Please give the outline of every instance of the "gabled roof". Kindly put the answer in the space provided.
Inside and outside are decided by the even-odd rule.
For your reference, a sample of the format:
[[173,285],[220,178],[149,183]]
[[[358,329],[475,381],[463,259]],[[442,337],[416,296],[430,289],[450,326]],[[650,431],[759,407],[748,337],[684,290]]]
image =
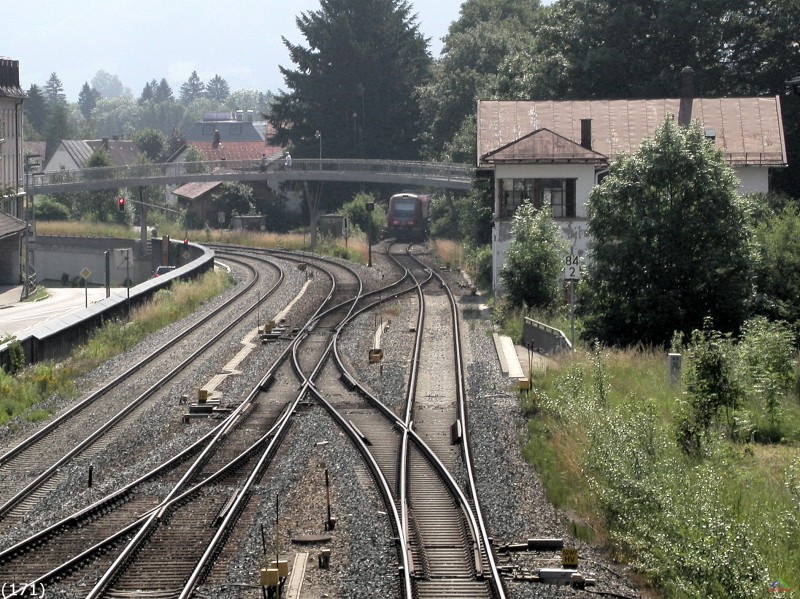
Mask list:
[[33,141],[23,140],[23,152],[25,156],[32,155],[38,155],[43,159],[46,153],[46,141]]
[[0,212],[0,239],[19,233],[25,230],[25,222],[21,220],[4,213]]
[[489,163],[590,163],[594,164],[607,162],[607,158],[603,155],[588,149],[570,140],[547,129],[539,129],[480,157],[482,162]]
[[[611,159],[620,153],[631,154],[636,152],[644,139],[653,136],[658,126],[669,116],[678,116],[680,107],[680,98],[668,99],[630,100],[546,101],[511,101],[483,100],[478,102],[478,165],[486,165],[483,158],[537,130],[546,129],[567,139],[575,141],[581,139],[581,119],[591,119],[591,144],[594,151]],[[779,97],[757,98],[695,98],[692,102],[691,120],[699,122],[705,130],[713,130],[716,145],[722,149],[730,163],[740,165],[771,166],[780,167],[788,165]]]
[[223,183],[219,182],[190,182],[175,189],[171,192],[175,195],[190,200],[195,200]]
[[135,142],[127,140],[103,140],[61,140],[60,145],[67,153],[79,168],[84,168],[95,150],[102,147],[108,152],[113,166],[124,166],[135,164],[142,154]]

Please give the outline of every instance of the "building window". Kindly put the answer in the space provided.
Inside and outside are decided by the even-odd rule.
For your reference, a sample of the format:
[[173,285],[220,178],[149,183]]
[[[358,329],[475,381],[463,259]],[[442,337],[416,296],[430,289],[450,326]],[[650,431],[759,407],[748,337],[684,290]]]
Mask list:
[[525,201],[529,201],[537,208],[549,206],[554,218],[574,218],[576,214],[576,179],[500,179],[500,218],[511,218],[519,205]]

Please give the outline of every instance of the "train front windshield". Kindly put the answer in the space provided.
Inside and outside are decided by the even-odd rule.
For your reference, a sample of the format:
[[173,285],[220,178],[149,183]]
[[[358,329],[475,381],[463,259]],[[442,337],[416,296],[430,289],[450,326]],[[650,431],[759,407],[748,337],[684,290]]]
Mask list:
[[416,199],[397,199],[394,204],[394,211],[396,216],[409,218],[414,216],[416,207]]

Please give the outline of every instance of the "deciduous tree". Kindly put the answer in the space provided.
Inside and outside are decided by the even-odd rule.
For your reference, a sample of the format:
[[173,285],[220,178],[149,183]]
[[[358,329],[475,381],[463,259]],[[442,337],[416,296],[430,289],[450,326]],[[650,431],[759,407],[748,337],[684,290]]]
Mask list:
[[113,75],[103,70],[101,70],[96,73],[91,82],[92,88],[98,91],[104,98],[119,98],[126,94],[125,88],[117,75]]
[[525,202],[517,210],[513,218],[512,230],[513,240],[509,246],[506,262],[500,274],[509,301],[515,306],[542,307],[549,307],[559,295],[563,258],[568,248],[549,210],[537,209],[529,202]]
[[654,138],[644,141],[636,155],[619,157],[611,166],[608,176],[591,192],[587,205],[588,227],[594,241],[587,262],[589,276],[585,282],[586,318],[586,336],[612,344],[667,343],[675,330],[688,334],[701,326],[708,315],[722,331],[735,331],[747,316],[752,296],[754,252],[746,202],[736,193],[737,183],[733,170],[725,163],[722,153],[706,140],[700,126],[680,127],[670,118],[658,128]]
[[159,131],[152,128],[147,128],[136,133],[133,138],[139,148],[151,162],[161,162],[164,157],[166,145],[166,137]]

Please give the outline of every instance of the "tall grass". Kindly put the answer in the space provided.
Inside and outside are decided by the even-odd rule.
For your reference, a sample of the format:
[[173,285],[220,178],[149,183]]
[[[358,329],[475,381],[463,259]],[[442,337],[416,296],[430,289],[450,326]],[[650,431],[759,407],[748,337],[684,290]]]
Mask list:
[[796,444],[761,446],[731,444],[723,435],[716,435],[702,459],[683,454],[676,441],[676,417],[685,402],[680,389],[669,388],[665,353],[653,351],[628,350],[624,351],[580,352],[557,359],[555,366],[536,373],[533,392],[525,400],[531,437],[525,453],[537,466],[552,501],[590,524],[594,533],[668,597],[719,598],[768,596],[767,585],[780,577],[788,586],[800,591],[800,451]]
[[210,271],[194,282],[175,282],[169,290],[159,291],[151,301],[133,310],[129,322],[109,322],[94,333],[88,343],[76,349],[70,358],[58,364],[45,363],[32,366],[12,375],[0,369],[0,426],[15,417],[24,414],[30,420],[40,420],[50,413],[47,408],[30,409],[54,394],[69,397],[75,394],[74,380],[103,362],[125,351],[140,341],[147,335],[195,311],[202,303],[224,291],[232,283],[227,273]]
[[430,251],[448,268],[461,268],[465,267],[464,254],[464,249],[463,245],[453,240],[441,239],[433,239],[429,241]]
[[[240,245],[259,248],[273,248],[297,251],[310,251],[310,237],[308,233],[280,233],[245,231],[225,229],[186,230],[173,223],[164,223],[158,229],[158,235],[168,235],[172,239],[183,239],[185,234],[190,241],[198,243],[216,243]],[[103,237],[126,239],[139,239],[138,229],[107,223],[95,223],[52,221],[37,222],[38,234],[58,236]],[[369,249],[364,235],[351,235],[348,239],[319,236],[315,253],[337,257],[364,264],[368,262]]]

